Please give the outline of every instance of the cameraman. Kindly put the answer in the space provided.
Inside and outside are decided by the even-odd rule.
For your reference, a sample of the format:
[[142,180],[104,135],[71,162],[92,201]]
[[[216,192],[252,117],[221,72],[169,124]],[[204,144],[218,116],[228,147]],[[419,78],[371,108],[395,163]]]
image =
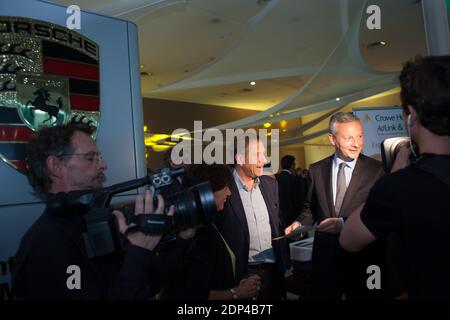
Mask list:
[[[340,243],[347,251],[359,251],[379,237],[385,237],[392,231],[401,238],[404,246],[403,257],[407,266],[406,279],[406,292],[411,299],[450,299],[450,248],[447,244],[448,240],[448,227],[450,223],[450,90],[450,56],[430,56],[406,63],[400,75],[401,95],[404,119],[407,119],[407,127],[411,140],[417,144],[420,156],[416,162],[380,179],[371,191],[362,212],[353,214],[346,223],[340,236]],[[403,164],[397,164],[397,169],[401,168]],[[406,160],[406,152],[401,157]]]
[[[110,298],[129,299],[150,298],[158,288],[151,288],[150,276],[156,265],[156,256],[152,251],[160,240],[161,236],[148,236],[138,232],[128,234],[129,247],[123,257],[113,256],[94,259],[89,259],[85,250],[82,235],[87,229],[82,215],[63,212],[56,214],[45,211],[24,236],[16,256],[13,272],[13,289],[18,298],[33,299],[105,299]],[[50,201],[51,196],[61,192],[92,189],[101,187],[105,179],[106,165],[91,135],[95,128],[81,124],[71,124],[42,129],[27,145],[28,178],[37,195],[45,201]],[[137,196],[135,203],[135,214],[153,212],[152,194],[147,190],[145,197]],[[114,211],[120,231],[123,235],[128,227],[121,211]],[[160,196],[156,213],[163,213],[164,201]],[[173,214],[172,207],[169,214]]]

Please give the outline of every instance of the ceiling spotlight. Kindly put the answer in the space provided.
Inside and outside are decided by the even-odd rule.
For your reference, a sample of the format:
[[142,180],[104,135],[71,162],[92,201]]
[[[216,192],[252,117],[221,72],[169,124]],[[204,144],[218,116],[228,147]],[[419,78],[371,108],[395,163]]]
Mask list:
[[383,47],[387,45],[387,42],[383,41],[377,41],[372,43],[371,43],[367,45],[367,49],[371,49]]
[[256,83],[255,81],[251,81],[250,84],[251,85],[253,86],[257,84]]
[[334,100],[339,101],[340,101],[340,98],[338,97]]

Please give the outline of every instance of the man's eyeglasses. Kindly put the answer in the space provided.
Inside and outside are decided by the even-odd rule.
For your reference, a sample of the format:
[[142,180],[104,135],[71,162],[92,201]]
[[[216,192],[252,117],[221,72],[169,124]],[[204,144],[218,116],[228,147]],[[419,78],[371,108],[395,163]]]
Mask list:
[[62,154],[57,156],[57,157],[72,156],[82,156],[85,160],[93,162],[98,162],[102,160],[103,160],[102,155],[98,152],[90,152],[86,153],[76,153]]

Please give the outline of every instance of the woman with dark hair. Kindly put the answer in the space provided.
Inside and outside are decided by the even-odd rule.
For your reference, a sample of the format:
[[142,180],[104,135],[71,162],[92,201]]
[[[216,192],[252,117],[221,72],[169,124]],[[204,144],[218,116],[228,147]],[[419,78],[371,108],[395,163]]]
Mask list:
[[[235,258],[234,254],[214,224],[198,226],[194,229],[187,229],[184,233],[195,233],[177,268],[177,272],[173,276],[168,285],[163,291],[162,299],[212,299],[226,300],[237,299],[249,299],[257,295],[261,285],[259,276],[255,275],[242,280],[238,283],[235,278]],[[231,171],[228,166],[216,164],[209,165],[203,164],[191,167],[186,175],[183,183],[186,187],[206,181],[210,182],[215,198],[218,213],[223,210],[225,202],[231,193],[228,186],[232,178]]]

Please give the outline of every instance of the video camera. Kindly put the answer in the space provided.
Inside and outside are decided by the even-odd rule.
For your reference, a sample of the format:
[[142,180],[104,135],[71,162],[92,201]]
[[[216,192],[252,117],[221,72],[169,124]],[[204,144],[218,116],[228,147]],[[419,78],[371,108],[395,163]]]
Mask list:
[[[410,137],[396,137],[394,138],[389,138],[382,141],[381,145],[381,152],[382,160],[385,172],[391,172],[393,164],[398,153],[402,145],[410,145]],[[417,155],[418,153],[417,147],[413,142],[413,149],[414,147]],[[415,160],[411,154],[411,161]]]
[[192,227],[199,224],[210,224],[216,220],[217,212],[215,198],[209,182],[197,184],[185,189],[180,186],[175,192],[167,192],[177,182],[176,178],[184,173],[184,168],[171,169],[165,168],[145,177],[117,184],[107,187],[88,190],[73,191],[68,193],[60,193],[48,196],[46,209],[49,214],[53,214],[66,216],[71,215],[82,215],[86,225],[86,232],[82,234],[88,258],[91,258],[108,255],[122,249],[124,244],[124,237],[119,233],[119,229],[115,218],[111,213],[110,203],[113,195],[148,185],[154,186],[154,196],[163,191],[164,196],[171,200],[166,202],[165,208],[169,208],[171,204],[175,205],[175,212],[172,217],[165,214],[140,214],[136,216],[134,212],[126,214],[127,222],[136,224],[126,232],[140,231],[150,235],[162,235],[183,228]]

